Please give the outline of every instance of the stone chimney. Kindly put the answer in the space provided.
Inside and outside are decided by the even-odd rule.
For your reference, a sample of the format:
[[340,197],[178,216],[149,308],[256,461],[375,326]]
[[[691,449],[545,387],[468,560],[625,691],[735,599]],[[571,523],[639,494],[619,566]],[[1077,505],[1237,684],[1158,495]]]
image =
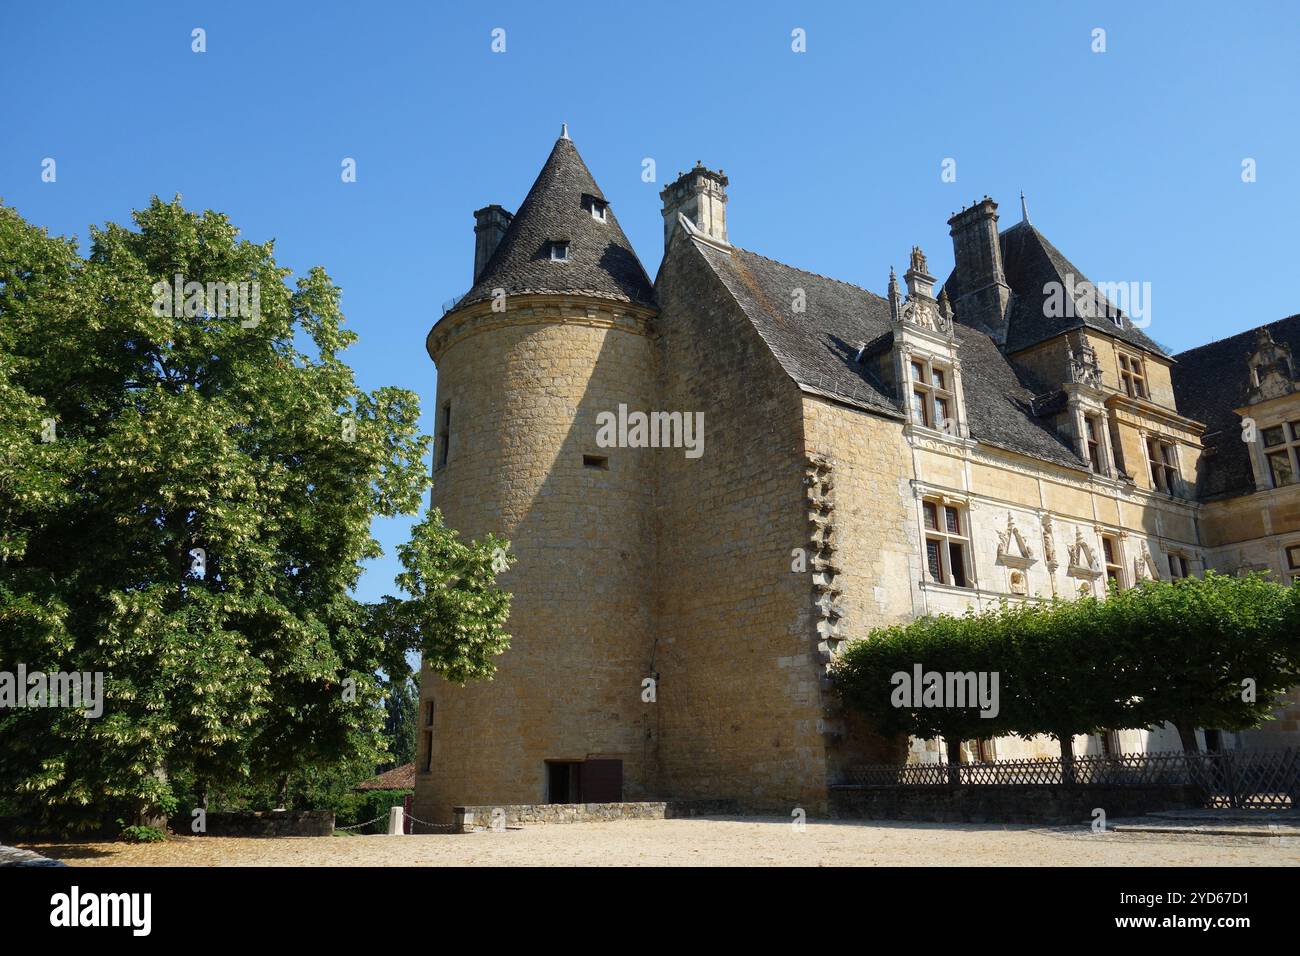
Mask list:
[[475,211],[475,248],[473,277],[472,282],[476,282],[499,244],[513,218],[512,214],[499,205],[494,204]]
[[999,344],[1005,344],[1007,312],[1012,292],[1005,281],[997,227],[997,203],[987,196],[951,217],[948,222],[953,243],[955,264],[954,273],[956,295],[951,305],[961,321],[986,329]]
[[723,244],[727,243],[726,209],[727,197],[724,189],[730,182],[721,169],[714,173],[698,162],[693,169],[681,175],[660,193],[663,206],[665,249],[668,245],[678,224],[678,214],[684,215],[699,233]]

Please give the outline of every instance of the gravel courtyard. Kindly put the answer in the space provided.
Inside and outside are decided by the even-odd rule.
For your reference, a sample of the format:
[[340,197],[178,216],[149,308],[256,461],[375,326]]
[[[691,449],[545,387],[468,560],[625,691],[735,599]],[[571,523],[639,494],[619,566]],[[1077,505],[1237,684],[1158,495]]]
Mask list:
[[1152,833],[1092,833],[1085,829],[884,822],[810,822],[798,833],[787,820],[710,818],[531,826],[523,829],[450,836],[374,836],[258,839],[175,836],[165,844],[131,845],[118,843],[34,844],[26,846],[72,865],[246,866],[687,865],[761,865],[869,866],[876,865],[1219,866],[1300,865],[1300,839]]

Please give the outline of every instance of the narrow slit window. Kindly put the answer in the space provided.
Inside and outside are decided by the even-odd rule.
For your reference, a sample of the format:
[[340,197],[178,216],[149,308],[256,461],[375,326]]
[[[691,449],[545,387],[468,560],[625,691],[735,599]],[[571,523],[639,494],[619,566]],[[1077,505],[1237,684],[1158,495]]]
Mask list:
[[587,468],[602,470],[609,470],[608,456],[587,455],[583,455],[583,466]]
[[444,402],[441,410],[440,423],[437,435],[437,444],[436,467],[440,469],[446,466],[449,454],[451,410],[451,402]]

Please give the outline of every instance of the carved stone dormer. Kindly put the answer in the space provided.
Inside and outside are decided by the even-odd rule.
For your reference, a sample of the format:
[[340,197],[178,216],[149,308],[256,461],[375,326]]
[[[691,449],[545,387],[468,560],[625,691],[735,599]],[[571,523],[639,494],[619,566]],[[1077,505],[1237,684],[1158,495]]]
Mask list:
[[1300,383],[1296,380],[1290,347],[1284,343],[1275,343],[1268,328],[1260,328],[1256,334],[1255,350],[1248,358],[1251,387],[1246,404],[1255,404],[1288,395],[1300,390]]

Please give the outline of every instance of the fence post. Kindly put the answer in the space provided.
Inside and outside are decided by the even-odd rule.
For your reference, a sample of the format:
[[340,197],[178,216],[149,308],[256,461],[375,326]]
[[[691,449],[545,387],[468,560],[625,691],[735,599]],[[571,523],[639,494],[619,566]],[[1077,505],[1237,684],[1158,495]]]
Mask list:
[[390,813],[388,827],[388,835],[404,835],[404,808],[400,806],[395,806],[390,808]]

